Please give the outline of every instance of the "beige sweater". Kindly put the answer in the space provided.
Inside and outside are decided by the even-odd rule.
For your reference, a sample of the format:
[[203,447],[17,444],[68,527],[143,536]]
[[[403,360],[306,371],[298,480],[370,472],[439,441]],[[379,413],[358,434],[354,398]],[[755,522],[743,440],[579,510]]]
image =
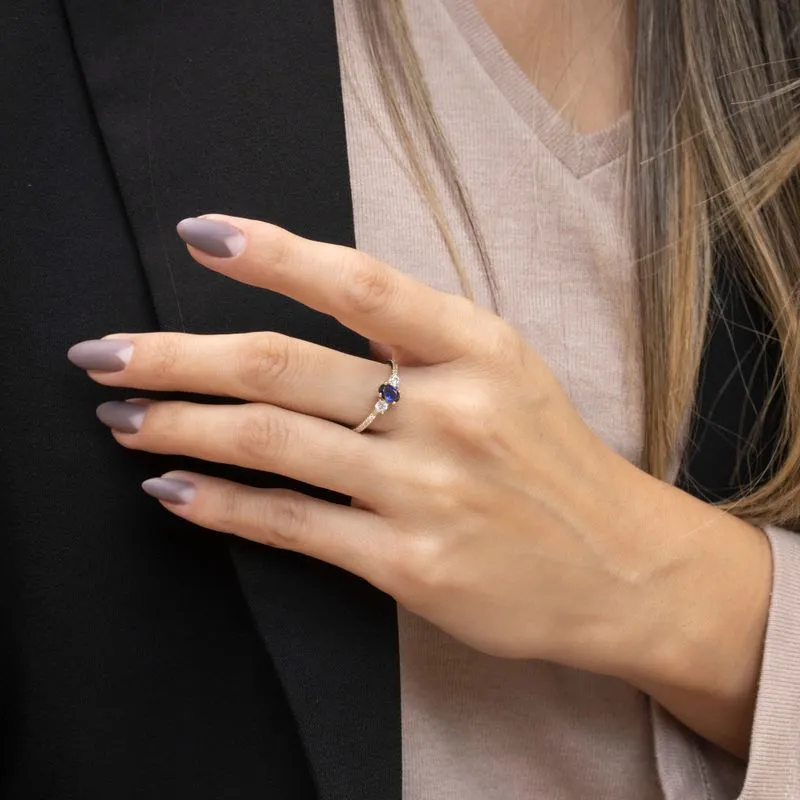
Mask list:
[[[618,800],[750,800],[800,798],[800,536],[769,527],[775,563],[775,586],[749,767],[696,736],[645,695],[621,681],[541,661],[509,661],[477,653],[399,607],[404,800],[586,800],[597,797]],[[443,126],[456,155],[487,241],[500,290],[501,311],[547,362],[588,424],[608,445],[637,465],[641,460],[643,411],[631,248],[622,192],[629,119],[624,118],[609,131],[588,135],[575,134],[517,67],[469,0],[406,0],[413,36]],[[460,292],[458,280],[427,208],[416,192],[366,60],[354,15],[355,0],[335,0],[344,82],[345,114],[358,246],[443,291]],[[490,294],[453,208],[450,215],[479,301],[488,305]]]

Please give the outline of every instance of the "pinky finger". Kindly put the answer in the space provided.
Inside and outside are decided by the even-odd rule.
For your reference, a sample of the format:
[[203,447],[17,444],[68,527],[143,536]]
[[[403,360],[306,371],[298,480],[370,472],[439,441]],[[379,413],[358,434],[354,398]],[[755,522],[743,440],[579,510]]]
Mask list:
[[176,471],[143,481],[142,488],[148,493],[160,500],[163,506],[175,514],[208,529],[236,535],[273,547],[295,551],[327,562],[360,576],[380,588],[390,585],[396,544],[396,534],[382,518],[367,510],[331,503],[293,491],[280,489],[262,489],[200,474]]

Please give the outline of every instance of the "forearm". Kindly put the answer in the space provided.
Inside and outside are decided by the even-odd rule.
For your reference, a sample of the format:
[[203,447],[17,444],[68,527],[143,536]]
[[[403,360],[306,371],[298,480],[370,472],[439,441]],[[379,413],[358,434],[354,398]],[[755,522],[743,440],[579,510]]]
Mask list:
[[628,615],[626,644],[619,656],[617,674],[647,693],[691,729],[734,754],[746,759],[750,737],[770,598],[772,568],[769,542],[762,531],[733,516],[639,472],[634,480],[639,491],[631,491],[630,516],[624,521],[630,535],[643,535],[653,543],[653,563],[642,570],[650,578],[642,588],[648,600]]

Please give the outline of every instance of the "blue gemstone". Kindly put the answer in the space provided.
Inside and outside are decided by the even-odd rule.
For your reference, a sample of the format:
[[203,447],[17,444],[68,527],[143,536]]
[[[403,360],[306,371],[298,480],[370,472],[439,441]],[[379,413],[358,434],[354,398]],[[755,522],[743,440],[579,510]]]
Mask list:
[[390,404],[398,402],[400,398],[400,394],[399,389],[389,384],[384,384],[379,387],[379,393],[380,397]]

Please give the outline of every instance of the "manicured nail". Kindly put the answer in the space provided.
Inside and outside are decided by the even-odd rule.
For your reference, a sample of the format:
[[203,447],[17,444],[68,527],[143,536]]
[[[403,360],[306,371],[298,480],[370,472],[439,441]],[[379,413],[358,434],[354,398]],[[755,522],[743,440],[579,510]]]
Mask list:
[[196,492],[196,488],[194,484],[188,481],[174,478],[155,477],[145,480],[142,484],[143,490],[148,494],[158,499],[178,504],[187,504],[192,500]]
[[81,368],[88,370],[97,370],[113,372],[122,370],[130,361],[133,351],[133,345],[130,341],[122,340],[85,340],[74,345],[68,350],[67,357],[72,363]]
[[212,256],[219,257],[231,257],[237,255],[243,251],[246,243],[245,237],[242,231],[227,223],[215,220],[199,218],[187,218],[180,221],[177,225],[177,231],[180,237],[188,244]]
[[143,405],[126,401],[111,401],[100,404],[96,409],[96,413],[99,420],[110,427],[120,432],[129,433],[136,433],[140,428],[147,408]]

